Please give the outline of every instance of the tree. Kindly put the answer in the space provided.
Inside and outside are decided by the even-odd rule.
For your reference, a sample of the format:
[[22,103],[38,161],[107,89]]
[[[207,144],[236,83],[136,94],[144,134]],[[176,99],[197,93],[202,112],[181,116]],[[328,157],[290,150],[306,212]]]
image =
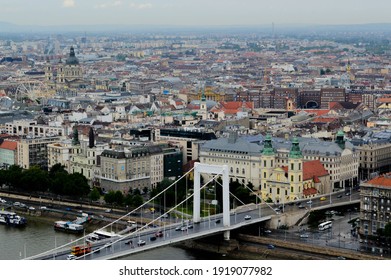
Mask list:
[[64,184],[64,194],[72,196],[77,196],[81,197],[87,195],[90,191],[90,187],[86,178],[86,177],[81,174],[76,172],[68,175],[66,184]]
[[21,189],[22,189],[29,192],[46,191],[48,190],[49,183],[50,181],[47,172],[43,170],[38,166],[33,166],[28,169],[23,171],[22,174],[20,181],[21,183]]
[[52,178],[56,176],[56,174],[60,173],[64,173],[68,174],[69,173],[65,170],[65,166],[60,164],[61,163],[58,163],[54,165],[50,168],[49,172],[49,176]]
[[134,195],[132,200],[132,204],[131,205],[136,208],[140,206],[144,203],[143,199],[141,195]]
[[105,194],[104,199],[106,203],[111,204],[122,205],[125,199],[125,198],[122,192],[120,191],[114,191],[112,190]]
[[7,184],[11,187],[15,188],[16,189],[20,189],[21,187],[21,181],[23,169],[20,166],[16,165],[12,165],[7,171],[6,181],[8,182]]
[[99,200],[100,196],[100,193],[97,188],[93,188],[89,194],[89,198],[91,201],[95,201]]

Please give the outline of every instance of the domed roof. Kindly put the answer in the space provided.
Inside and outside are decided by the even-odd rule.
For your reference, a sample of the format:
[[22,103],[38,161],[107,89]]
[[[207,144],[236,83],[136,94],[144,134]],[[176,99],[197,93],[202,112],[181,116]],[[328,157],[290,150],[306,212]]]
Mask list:
[[79,63],[79,62],[75,55],[74,48],[72,47],[71,46],[69,56],[66,60],[66,65],[78,65]]

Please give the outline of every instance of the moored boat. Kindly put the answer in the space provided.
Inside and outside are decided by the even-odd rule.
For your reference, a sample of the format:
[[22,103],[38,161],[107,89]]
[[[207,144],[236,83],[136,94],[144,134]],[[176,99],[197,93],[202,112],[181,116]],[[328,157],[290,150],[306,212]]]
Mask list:
[[5,224],[11,226],[25,226],[27,223],[27,219],[13,212],[8,211],[0,210],[0,223]]
[[54,229],[60,231],[68,232],[73,233],[81,233],[85,230],[84,229],[83,225],[73,223],[69,221],[56,221],[54,224]]

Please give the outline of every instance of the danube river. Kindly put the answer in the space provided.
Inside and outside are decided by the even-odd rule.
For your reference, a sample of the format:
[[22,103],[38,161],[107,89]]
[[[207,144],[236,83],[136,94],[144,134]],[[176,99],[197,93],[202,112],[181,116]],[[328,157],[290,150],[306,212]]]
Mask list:
[[[41,253],[70,242],[81,237],[80,235],[58,232],[53,229],[53,222],[51,221],[41,220],[33,217],[27,216],[28,222],[27,226],[24,228],[9,227],[0,223],[0,260],[17,260],[32,256]],[[157,249],[121,258],[124,259],[129,259],[150,260],[154,259],[175,260],[189,260],[196,259],[200,260],[205,259],[218,259],[219,255],[213,256],[209,253],[194,252],[175,247],[164,247]]]

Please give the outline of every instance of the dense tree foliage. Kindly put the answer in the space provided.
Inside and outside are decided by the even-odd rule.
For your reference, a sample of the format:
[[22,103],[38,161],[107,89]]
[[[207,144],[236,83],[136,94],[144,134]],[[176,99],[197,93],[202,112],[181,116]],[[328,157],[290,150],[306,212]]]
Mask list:
[[37,166],[33,166],[25,170],[16,165],[10,166],[9,170],[1,170],[0,178],[0,183],[6,185],[11,189],[18,191],[22,191],[26,193],[46,192],[49,191],[55,194],[69,196],[78,197],[78,198],[86,196],[90,193],[90,187],[86,178],[82,174],[78,173],[69,174],[61,164],[56,164],[48,171],[43,170]]

